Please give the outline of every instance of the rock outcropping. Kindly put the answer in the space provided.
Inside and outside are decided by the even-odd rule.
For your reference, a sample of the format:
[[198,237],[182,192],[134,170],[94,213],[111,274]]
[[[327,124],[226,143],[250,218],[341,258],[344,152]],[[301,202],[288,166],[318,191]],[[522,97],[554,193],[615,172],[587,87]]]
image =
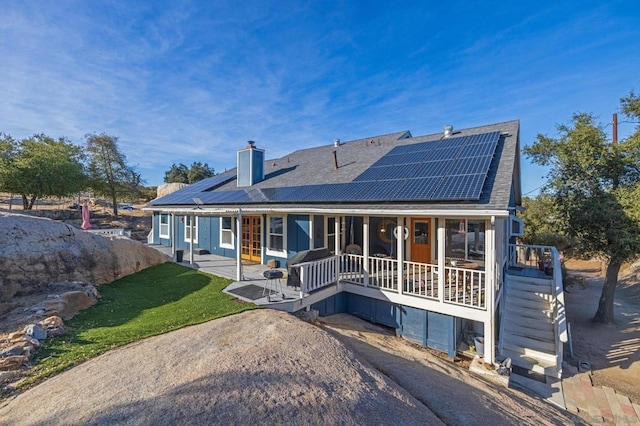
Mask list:
[[66,224],[52,220],[16,214],[0,213],[0,303],[8,301],[15,295],[28,294],[39,291],[50,282],[73,281],[88,282],[101,285],[168,260],[165,255],[136,241],[127,238],[107,237],[89,233]]
[[165,184],[159,185],[157,188],[157,198],[160,198],[164,196],[172,193],[189,185],[182,183],[167,183]]

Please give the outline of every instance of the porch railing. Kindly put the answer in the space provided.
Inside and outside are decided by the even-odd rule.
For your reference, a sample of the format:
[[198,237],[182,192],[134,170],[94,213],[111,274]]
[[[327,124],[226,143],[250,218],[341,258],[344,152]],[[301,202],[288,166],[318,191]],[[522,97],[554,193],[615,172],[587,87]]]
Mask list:
[[479,308],[486,309],[485,299],[486,289],[486,275],[485,271],[452,267],[444,267],[445,278],[444,299],[446,302]]
[[509,247],[509,267],[536,268],[542,272],[549,271],[552,266],[553,268],[553,260],[554,256],[553,251],[555,248],[550,246],[510,244]]
[[339,269],[340,256],[334,256],[316,261],[305,262],[291,266],[298,269],[301,283],[300,288],[300,297],[302,298],[307,294],[315,290],[337,283],[339,278]]
[[[370,287],[374,287],[387,291],[399,293],[398,278],[398,260],[391,258],[369,257],[368,268],[364,267],[364,255],[344,254],[340,262],[340,281]],[[485,297],[486,291],[486,271],[460,268],[444,267],[444,294],[442,298],[442,302],[482,309],[486,309]],[[402,264],[402,293],[413,296],[439,300],[439,284],[440,276],[437,265],[405,261]]]

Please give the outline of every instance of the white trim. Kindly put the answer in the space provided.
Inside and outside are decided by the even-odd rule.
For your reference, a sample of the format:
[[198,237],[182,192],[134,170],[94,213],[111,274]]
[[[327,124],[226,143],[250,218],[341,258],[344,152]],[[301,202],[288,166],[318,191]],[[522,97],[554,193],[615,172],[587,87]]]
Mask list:
[[[158,226],[159,232],[159,238],[165,239],[169,239],[170,237],[170,226],[169,213],[160,213],[159,216]],[[164,216],[166,219],[166,223],[162,223],[162,219]],[[163,227],[166,228],[166,233],[163,233]]]
[[[511,215],[510,217],[509,215],[509,235],[512,237],[519,237],[523,236],[524,232],[524,224],[523,220],[515,216]],[[514,223],[518,224],[519,231],[514,231],[515,225],[514,227]]]
[[[189,242],[198,243],[198,238],[199,220],[198,216],[187,215],[183,217],[184,219],[184,241]],[[193,239],[190,238],[189,227],[190,222],[192,217],[195,218],[194,224],[192,228],[193,228],[194,232]]]
[[[265,242],[265,250],[266,254],[270,256],[283,257],[287,258],[287,215],[285,214],[280,215],[275,214],[271,215],[267,215],[266,223]],[[272,218],[282,218],[282,230],[283,246],[281,251],[275,250],[270,249],[270,238],[271,234],[270,229],[270,223]]]
[[[219,222],[219,246],[222,248],[235,249],[235,220],[234,216],[221,216]],[[229,219],[230,223],[230,229],[223,228],[224,218]],[[228,243],[223,242],[223,233],[230,233],[230,238]]]
[[[368,215],[371,216],[391,216],[432,217],[438,216],[442,217],[473,218],[483,219],[491,216],[502,217],[509,217],[509,210],[492,210],[436,209],[432,210],[416,208],[417,209],[392,209],[386,210],[379,208],[362,208],[326,207],[322,208],[318,207],[286,207],[280,206],[271,208],[265,207],[243,207],[243,214],[259,213],[274,214],[278,213],[289,214],[313,214],[335,216],[343,215],[354,216]],[[238,208],[232,206],[228,206],[216,208],[205,206],[195,211],[193,207],[174,206],[159,207],[144,207],[142,211],[162,211],[201,216],[206,215],[234,214],[238,212]]]

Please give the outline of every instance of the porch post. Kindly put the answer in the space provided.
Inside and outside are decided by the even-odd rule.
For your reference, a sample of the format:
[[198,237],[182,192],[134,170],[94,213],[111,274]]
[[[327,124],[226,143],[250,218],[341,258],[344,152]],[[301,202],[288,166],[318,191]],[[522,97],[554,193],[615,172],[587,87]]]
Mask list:
[[484,324],[484,340],[485,344],[484,349],[485,350],[484,359],[485,363],[493,364],[495,355],[495,311],[494,307],[495,299],[495,268],[496,254],[495,229],[494,224],[487,220],[485,223],[485,271],[486,269],[485,282],[485,299],[487,312],[487,319]]
[[437,239],[438,243],[437,250],[437,254],[438,286],[438,299],[440,303],[444,303],[445,277],[445,260],[446,252],[445,248],[446,240],[446,219],[441,217],[437,219],[438,223],[437,234]]
[[398,216],[396,223],[396,230],[397,238],[396,236],[397,248],[397,271],[398,293],[403,295],[404,279],[404,228],[405,230],[404,221],[404,217]]
[[336,216],[334,222],[334,231],[335,235],[334,240],[334,253],[337,255],[341,254],[340,253],[341,235],[341,218],[340,216]]
[[190,247],[190,257],[189,261],[190,265],[193,265],[194,261],[194,251],[193,247],[194,241],[194,230],[195,216],[191,214],[190,219],[190,239],[189,243]]
[[370,249],[369,232],[369,224],[370,216],[364,216],[363,219],[363,263],[364,281],[364,285],[366,288],[369,284],[369,253]]
[[242,241],[242,212],[239,208],[236,217],[236,227],[235,225],[236,233],[236,281],[242,281],[242,270],[241,255],[242,245],[241,247]]
[[176,221],[176,217],[175,213],[171,213],[171,230],[170,234],[171,244],[171,252],[172,256],[175,256],[176,247],[177,243],[177,236],[176,227],[177,229]]

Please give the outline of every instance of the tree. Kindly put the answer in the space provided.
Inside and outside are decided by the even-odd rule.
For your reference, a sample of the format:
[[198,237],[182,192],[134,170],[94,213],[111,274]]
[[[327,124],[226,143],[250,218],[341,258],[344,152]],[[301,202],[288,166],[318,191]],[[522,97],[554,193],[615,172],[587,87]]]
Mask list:
[[521,239],[524,244],[541,245],[552,245],[563,251],[570,249],[570,241],[564,232],[558,219],[559,213],[556,208],[553,198],[547,194],[542,193],[535,198],[524,197],[522,204],[524,211],[521,216],[524,223],[524,234]]
[[177,165],[173,163],[170,169],[165,172],[164,181],[166,183],[185,183],[185,184],[189,182],[188,173],[189,171],[186,165],[182,164]]
[[173,163],[170,169],[165,172],[164,181],[166,183],[180,183],[191,184],[215,175],[214,169],[210,168],[207,163],[194,162],[190,168],[181,163],[177,165]]
[[118,216],[118,200],[127,196],[136,196],[142,183],[140,174],[136,173],[134,169],[127,164],[125,155],[120,152],[117,144],[118,138],[103,133],[99,135],[93,134],[86,135],[87,144],[86,148],[89,158],[88,170],[91,188],[97,193],[110,198],[112,202],[114,215]]
[[0,191],[9,191],[7,184],[9,181],[9,173],[17,146],[16,141],[9,135],[0,132]]
[[3,137],[0,148],[3,166],[0,180],[4,189],[14,193],[21,194],[24,210],[30,210],[37,199],[47,196],[69,196],[83,189],[87,183],[85,171],[82,162],[84,157],[81,147],[72,144],[64,138],[54,139],[43,134],[39,134],[16,143],[9,137]]
[[[620,268],[623,263],[637,258],[640,253],[640,207],[633,196],[640,194],[640,127],[630,138],[617,144],[608,143],[603,127],[596,123],[593,115],[582,113],[574,114],[569,125],[558,125],[559,138],[555,139],[539,134],[535,142],[523,151],[534,163],[551,167],[544,191],[552,200],[558,215],[558,223],[575,245],[576,249],[586,255],[600,257],[606,265],[606,275],[597,311],[592,319],[597,322],[613,323],[614,319],[614,297]],[[621,99],[624,114],[640,119],[640,100],[632,92],[629,97]]]
[[214,169],[210,168],[207,163],[194,162],[188,172],[188,183],[192,184],[201,180],[211,177],[215,175]]

